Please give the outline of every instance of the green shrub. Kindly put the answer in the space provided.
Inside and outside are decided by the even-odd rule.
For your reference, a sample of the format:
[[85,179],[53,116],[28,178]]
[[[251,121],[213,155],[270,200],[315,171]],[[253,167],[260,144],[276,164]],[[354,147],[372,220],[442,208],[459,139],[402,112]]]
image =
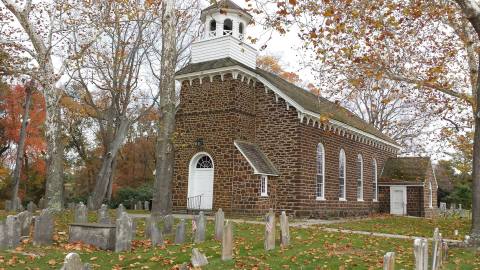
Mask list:
[[153,196],[153,188],[151,184],[145,184],[137,188],[125,187],[119,188],[111,202],[109,204],[110,207],[115,208],[120,204],[124,204],[123,205],[128,208],[133,209],[135,202],[140,201],[142,202],[151,200]]

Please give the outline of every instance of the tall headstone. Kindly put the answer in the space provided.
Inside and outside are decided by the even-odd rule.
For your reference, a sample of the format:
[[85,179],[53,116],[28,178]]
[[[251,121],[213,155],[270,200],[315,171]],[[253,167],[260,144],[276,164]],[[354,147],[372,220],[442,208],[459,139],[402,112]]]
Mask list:
[[222,241],[223,230],[224,226],[224,213],[222,209],[223,208],[219,208],[215,215],[215,239],[219,241]]
[[34,213],[37,209],[37,207],[33,201],[30,201],[27,206],[27,211],[31,212],[29,213]]
[[11,211],[20,211],[20,212],[24,210],[21,200],[18,196],[16,197],[15,197],[12,203],[12,207]]
[[183,219],[182,218],[176,228],[175,239],[175,244],[183,244],[185,241],[185,220]]
[[426,239],[420,238],[416,238],[414,241],[414,246],[415,266],[415,270],[428,270],[428,243]]
[[196,218],[196,227],[194,241],[196,243],[201,243],[205,241],[205,240],[206,221],[203,210],[202,212],[201,210],[199,214]]
[[11,211],[12,207],[12,201],[9,200],[5,200],[4,207],[6,212]]
[[97,211],[97,222],[103,224],[110,224],[111,222],[110,216],[109,214],[107,205],[103,204],[102,204],[101,208]]
[[142,202],[141,201],[137,201],[134,207],[135,210],[142,210]]
[[193,248],[192,251],[191,262],[193,267],[200,267],[204,266],[208,264],[208,261],[205,255],[200,252],[197,248]]
[[150,209],[150,202],[148,201],[144,201],[144,210],[149,211]]
[[68,254],[67,254],[64,260],[64,264],[61,270],[86,270],[91,268],[87,265],[89,264],[83,264],[80,257],[77,253],[70,253]]
[[7,240],[6,227],[5,220],[1,220],[3,221],[0,221],[0,250],[6,249],[7,247]]
[[77,223],[87,223],[88,221],[88,214],[87,207],[82,203],[84,202],[80,202],[77,206],[75,210],[74,218],[74,222]]
[[53,241],[54,227],[54,218],[52,214],[47,209],[43,209],[40,214],[35,220],[34,227],[33,240],[33,244],[37,246],[42,245],[51,245]]
[[21,225],[19,220],[17,216],[9,215],[6,219],[5,226],[6,226],[5,230],[6,234],[6,244],[7,248],[15,248],[19,245],[20,241],[21,233]]
[[436,270],[439,266],[439,259],[438,254],[439,256],[439,252],[441,241],[441,235],[438,228],[435,228],[433,237],[432,262],[432,269]]
[[95,210],[94,207],[95,209],[93,202],[93,198],[90,196],[88,196],[87,201],[87,209],[90,210]]
[[222,259],[223,261],[230,260],[233,258],[233,235],[232,224],[231,222],[227,220],[223,230],[222,231]]
[[21,236],[29,236],[30,232],[30,229],[32,222],[33,217],[31,212],[27,211],[20,212],[22,213],[17,214],[18,219],[20,223],[21,229]]
[[174,218],[172,215],[165,215],[163,219],[163,234],[171,234],[173,230]]
[[440,202],[440,211],[445,212],[447,210],[447,206],[445,202]]
[[118,219],[121,215],[121,213],[126,212],[126,209],[124,205],[123,204],[119,204],[116,210],[116,218]]
[[446,262],[448,261],[448,246],[447,242],[443,241],[442,244],[442,253],[443,261]]
[[45,199],[42,197],[41,197],[38,203],[38,208],[40,209],[44,209],[46,205],[45,203]]
[[290,242],[289,225],[288,218],[285,211],[282,211],[280,218],[281,239],[281,244],[283,247],[287,247],[288,246]]
[[127,213],[123,212],[120,216],[116,221],[116,235],[115,248],[115,252],[127,251],[131,251],[132,233],[133,222],[132,220]]
[[383,269],[386,270],[394,270],[395,268],[395,253],[393,252],[387,252],[384,256],[383,265]]
[[151,243],[152,243],[152,247],[161,246],[165,245],[164,244],[164,242],[163,235],[158,226],[158,223],[154,220],[151,221],[149,227]]
[[268,213],[265,217],[265,224],[264,249],[268,251],[269,250],[273,250],[275,247],[275,215],[273,211],[273,209],[270,209]]

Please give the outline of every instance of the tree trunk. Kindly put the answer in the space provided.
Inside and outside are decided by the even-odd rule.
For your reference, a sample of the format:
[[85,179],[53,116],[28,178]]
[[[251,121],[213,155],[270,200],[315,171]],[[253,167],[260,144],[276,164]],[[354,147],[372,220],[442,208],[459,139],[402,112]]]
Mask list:
[[99,172],[96,177],[95,186],[92,196],[92,200],[94,209],[89,209],[92,210],[99,209],[104,201],[107,195],[108,190],[111,176],[113,172],[113,163],[116,158],[118,151],[123,143],[129,126],[129,123],[127,119],[122,119],[119,127],[115,134],[113,141],[109,143],[104,156],[102,160],[102,165]]
[[175,125],[175,88],[176,44],[175,22],[174,9],[174,0],[166,0],[163,21],[163,38],[161,75],[160,86],[160,119],[157,127],[156,158],[156,169],[152,207],[152,213],[158,215],[165,215],[171,213],[171,184],[173,176],[174,149],[173,142],[173,136]]
[[62,131],[60,106],[59,101],[59,95],[56,88],[52,87],[51,89],[44,89],[44,94],[46,106],[45,134],[47,145],[47,151],[46,162],[47,166],[46,179],[46,185],[45,196],[47,200],[47,207],[52,210],[59,211],[64,208],[63,202],[64,198],[63,159],[63,146],[61,138]]
[[111,202],[114,177],[115,171],[116,171],[117,159],[115,158],[112,163],[112,167],[109,181],[107,195],[107,201],[110,202]]
[[[23,161],[25,145],[29,115],[31,101],[33,92],[33,88],[29,87],[30,86],[25,86],[25,93],[26,91],[23,117],[21,126],[19,139],[16,156],[15,166],[12,179],[12,202],[16,202],[17,201],[20,179],[21,172]],[[13,207],[14,207],[13,211],[18,211],[16,203],[13,203]]]
[[[476,95],[475,99],[476,101],[474,111],[475,126],[473,152],[472,180],[472,223],[471,236],[476,243],[480,243],[480,93],[480,71],[477,76]],[[480,65],[480,56],[479,58],[479,67]]]

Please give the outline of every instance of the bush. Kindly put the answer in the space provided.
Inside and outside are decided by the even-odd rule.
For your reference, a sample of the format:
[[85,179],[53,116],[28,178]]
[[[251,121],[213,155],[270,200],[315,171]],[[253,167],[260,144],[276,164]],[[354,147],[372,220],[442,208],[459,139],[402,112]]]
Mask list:
[[462,204],[463,209],[470,209],[472,204],[472,191],[470,186],[468,185],[461,184],[456,186],[455,186],[453,190],[447,198],[447,202],[458,204]]
[[127,208],[133,209],[135,202],[140,201],[142,202],[151,200],[153,196],[153,188],[151,184],[145,184],[137,188],[125,187],[119,188],[116,193],[109,205],[112,208],[117,208],[119,204],[123,204]]

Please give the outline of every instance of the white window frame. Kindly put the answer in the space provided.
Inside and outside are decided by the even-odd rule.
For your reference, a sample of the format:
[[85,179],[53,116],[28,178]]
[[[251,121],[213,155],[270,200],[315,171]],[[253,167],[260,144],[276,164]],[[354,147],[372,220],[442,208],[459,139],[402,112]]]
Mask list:
[[[325,149],[322,143],[318,143],[317,147],[316,156],[316,166],[317,168],[315,181],[316,183],[315,190],[316,196],[316,200],[325,200]],[[319,170],[319,165],[321,165],[321,170]],[[321,154],[321,160],[319,160],[320,156],[320,152]],[[319,189],[319,184],[321,185],[321,189]],[[318,181],[320,177],[321,181]],[[319,194],[319,190],[320,192],[322,194]]]
[[[357,171],[359,169],[360,170],[359,175],[357,177],[356,188],[357,186],[357,201],[363,201],[363,188],[364,184],[363,177],[364,176],[363,169],[364,169],[363,162],[363,156],[360,154],[358,154],[357,158]],[[359,168],[358,168],[359,165],[361,167]],[[358,174],[358,171],[357,172],[357,174]],[[360,187],[359,186],[360,183]]]
[[267,197],[268,195],[268,176],[266,175],[260,175],[260,196],[263,197]]
[[378,201],[378,167],[377,162],[375,158],[373,158],[372,163],[372,168],[373,186],[373,201],[376,202]]
[[429,208],[433,208],[433,197],[432,186],[431,181],[429,181]]
[[[344,149],[340,149],[339,160],[339,200],[342,201],[346,201],[346,157]],[[342,189],[343,186],[343,191],[341,195],[340,192]],[[343,165],[343,172],[342,169],[342,163]]]

